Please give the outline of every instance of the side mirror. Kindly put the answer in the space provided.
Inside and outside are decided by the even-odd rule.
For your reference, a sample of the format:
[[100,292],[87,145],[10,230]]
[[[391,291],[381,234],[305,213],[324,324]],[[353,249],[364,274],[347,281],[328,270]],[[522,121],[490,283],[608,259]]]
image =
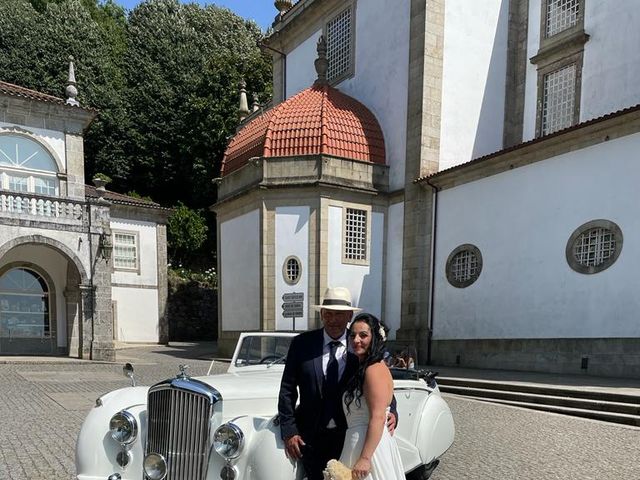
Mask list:
[[136,385],[135,379],[134,376],[134,369],[132,364],[127,362],[123,367],[123,372],[126,377],[130,378],[131,382],[131,386],[135,387]]

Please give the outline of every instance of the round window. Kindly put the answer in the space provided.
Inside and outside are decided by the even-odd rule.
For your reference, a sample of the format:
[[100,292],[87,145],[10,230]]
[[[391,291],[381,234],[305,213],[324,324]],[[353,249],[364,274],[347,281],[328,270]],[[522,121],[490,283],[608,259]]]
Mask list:
[[446,267],[446,273],[449,283],[453,286],[459,288],[464,288],[474,283],[478,278],[482,269],[482,257],[480,251],[476,246],[469,244],[465,244],[458,247],[452,251],[447,260]]
[[577,228],[568,240],[566,248],[566,255],[567,261],[571,268],[580,273],[589,274],[597,273],[606,269],[616,261],[622,249],[623,237],[620,228],[613,222],[606,220],[595,220],[586,223]]
[[283,267],[283,273],[284,279],[288,284],[293,285],[298,283],[300,279],[302,268],[300,260],[294,256],[288,256],[285,260]]

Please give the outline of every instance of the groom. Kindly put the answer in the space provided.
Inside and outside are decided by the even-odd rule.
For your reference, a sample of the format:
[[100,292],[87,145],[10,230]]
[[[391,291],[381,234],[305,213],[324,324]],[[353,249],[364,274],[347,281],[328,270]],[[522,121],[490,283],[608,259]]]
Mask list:
[[[361,310],[352,306],[351,295],[348,289],[341,287],[327,288],[322,304],[313,307],[320,310],[323,328],[302,333],[293,339],[288,354],[280,388],[278,408],[282,438],[289,458],[302,460],[308,480],[323,480],[322,472],[331,458],[339,459],[342,450],[347,425],[341,402],[343,392],[349,380],[358,370],[358,358],[347,349],[346,328],[354,313]],[[394,400],[388,423],[391,432],[395,427],[397,417]],[[300,401],[296,409],[299,389]]]

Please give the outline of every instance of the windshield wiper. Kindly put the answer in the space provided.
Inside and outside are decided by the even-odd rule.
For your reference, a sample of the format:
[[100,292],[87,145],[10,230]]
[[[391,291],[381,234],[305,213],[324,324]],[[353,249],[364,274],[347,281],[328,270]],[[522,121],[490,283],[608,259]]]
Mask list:
[[280,357],[274,360],[267,365],[267,368],[271,367],[271,366],[284,360],[285,362],[287,355],[285,354]]

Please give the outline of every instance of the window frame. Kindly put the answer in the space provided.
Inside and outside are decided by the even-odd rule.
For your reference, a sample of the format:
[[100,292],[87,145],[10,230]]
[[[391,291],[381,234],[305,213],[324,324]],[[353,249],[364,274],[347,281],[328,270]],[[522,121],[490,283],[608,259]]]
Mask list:
[[[291,285],[295,285],[299,283],[302,277],[303,272],[303,268],[301,260],[297,256],[293,255],[288,255],[285,259],[282,266],[282,272],[283,278],[286,284]],[[293,280],[289,278],[288,271],[288,263],[292,260],[297,262],[299,268],[297,277]]]
[[[618,225],[612,221],[604,219],[597,219],[585,223],[576,228],[568,239],[565,251],[566,260],[571,269],[579,273],[588,275],[598,273],[607,269],[616,262],[622,250],[624,240],[622,231]],[[574,252],[575,244],[579,237],[591,230],[597,228],[602,228],[610,230],[614,236],[616,243],[614,253],[601,263],[597,265],[588,266],[578,262],[575,257]]]
[[[116,271],[140,274],[140,254],[141,252],[139,238],[139,232],[134,230],[128,230],[112,229],[112,238],[113,250],[112,254],[113,266],[113,270]],[[135,268],[127,267],[117,266],[116,261],[116,247],[117,243],[116,238],[116,234],[125,235],[129,235],[134,237],[136,257],[136,263]]]
[[[447,259],[445,265],[446,278],[450,285],[457,288],[465,288],[471,285],[477,281],[482,273],[483,265],[483,258],[480,249],[475,245],[466,243],[459,246],[452,250]],[[477,264],[477,270],[475,274],[468,279],[463,281],[460,281],[454,277],[452,270],[452,261],[454,257],[464,251],[470,251],[475,255]]]
[[[537,92],[537,100],[536,133],[538,137],[545,136],[575,125],[579,122],[580,112],[583,57],[583,51],[565,58],[561,60],[544,66],[538,69]],[[545,102],[544,92],[545,88],[545,77],[550,74],[558,71],[571,65],[575,65],[575,75],[573,89],[574,100],[572,119],[571,124],[560,129],[549,132],[543,132],[543,118]]]
[[330,46],[329,44],[328,31],[329,24],[337,19],[341,15],[348,10],[350,10],[350,34],[349,57],[349,66],[345,71],[333,78],[329,77],[329,69],[327,72],[327,80],[330,85],[336,85],[346,79],[354,76],[355,74],[356,19],[356,0],[352,0],[344,3],[329,15],[323,26],[322,33],[327,43],[327,57],[329,56]]
[[584,22],[585,0],[577,0],[579,4],[579,10],[577,19],[575,24],[551,35],[547,35],[547,15],[549,3],[555,0],[542,0],[541,3],[540,28],[540,48],[541,50],[574,35],[579,32],[584,30]]
[[[364,205],[348,204],[346,205],[342,205],[342,236],[341,240],[342,248],[342,263],[344,264],[368,266],[370,261],[371,241],[371,230],[372,210],[370,206]],[[362,259],[347,258],[347,213],[349,209],[365,212],[365,225],[364,258]]]

